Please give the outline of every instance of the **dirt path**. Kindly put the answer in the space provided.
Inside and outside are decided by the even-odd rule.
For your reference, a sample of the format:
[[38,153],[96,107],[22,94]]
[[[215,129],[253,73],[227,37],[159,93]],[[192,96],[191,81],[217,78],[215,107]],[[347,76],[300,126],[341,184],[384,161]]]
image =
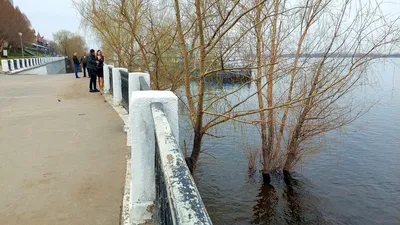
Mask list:
[[72,75],[36,76],[10,76],[0,75],[0,224],[9,225],[109,225],[115,225],[119,223],[125,173],[126,137],[122,130],[123,123],[108,103],[97,93],[88,93],[88,79],[74,79]]

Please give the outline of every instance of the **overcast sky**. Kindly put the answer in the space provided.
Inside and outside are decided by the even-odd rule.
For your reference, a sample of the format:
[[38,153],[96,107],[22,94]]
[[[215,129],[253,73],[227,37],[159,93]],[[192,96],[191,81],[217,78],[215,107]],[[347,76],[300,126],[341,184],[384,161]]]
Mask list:
[[[87,34],[81,26],[81,22],[76,11],[73,7],[71,0],[14,0],[14,5],[19,7],[23,13],[25,13],[30,20],[34,29],[40,32],[40,34],[45,36],[47,40],[53,39],[53,33],[63,29],[76,33],[78,33],[85,37],[88,49],[89,48],[99,49],[100,45],[93,36]],[[382,10],[385,14],[394,15],[398,15],[400,11],[400,0],[383,0],[387,3],[382,5]],[[367,3],[374,0],[361,0],[360,3]]]
[[73,7],[71,0],[14,0],[14,5],[19,7],[23,13],[25,13],[31,22],[33,28],[48,40],[52,40],[53,36],[52,34],[58,31],[63,29],[68,30],[72,32],[77,33],[85,37],[87,43],[87,47],[96,49],[100,46],[94,40],[93,36],[86,35],[84,30],[81,26],[81,22],[76,11]]

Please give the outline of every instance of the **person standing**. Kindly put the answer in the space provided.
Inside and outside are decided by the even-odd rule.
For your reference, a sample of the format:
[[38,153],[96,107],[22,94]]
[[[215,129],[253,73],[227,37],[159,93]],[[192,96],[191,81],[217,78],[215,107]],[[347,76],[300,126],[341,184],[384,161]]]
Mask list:
[[87,67],[90,78],[89,89],[90,87],[90,92],[99,92],[96,87],[96,71],[97,63],[94,49],[92,49],[91,48],[90,53],[87,57]]
[[79,62],[76,51],[73,55],[73,60],[75,72],[75,76],[76,78],[80,78],[78,75],[80,62]]
[[100,91],[103,92],[104,80],[103,75],[104,57],[101,50],[98,50],[96,54],[97,56],[97,74],[99,86]]
[[[86,77],[87,62],[86,59],[86,52],[84,52],[80,59],[80,63],[82,64],[82,69],[84,76],[82,77]],[[90,78],[90,75],[89,76]]]

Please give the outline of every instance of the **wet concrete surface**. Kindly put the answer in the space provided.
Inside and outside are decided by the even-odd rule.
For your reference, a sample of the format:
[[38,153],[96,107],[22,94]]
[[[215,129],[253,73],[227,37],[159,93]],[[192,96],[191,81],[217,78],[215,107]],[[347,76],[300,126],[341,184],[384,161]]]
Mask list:
[[118,115],[99,93],[88,93],[89,78],[75,79],[73,74],[61,75],[36,76],[32,75],[0,75],[0,224],[15,225],[27,224],[32,225],[103,225],[119,223],[124,183],[127,147],[122,121]]

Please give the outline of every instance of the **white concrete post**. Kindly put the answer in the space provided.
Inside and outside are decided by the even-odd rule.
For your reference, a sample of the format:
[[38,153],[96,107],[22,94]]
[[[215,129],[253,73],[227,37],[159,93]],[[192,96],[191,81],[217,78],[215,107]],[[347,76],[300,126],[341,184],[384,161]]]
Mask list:
[[121,104],[122,98],[121,77],[120,70],[123,70],[127,72],[129,71],[125,68],[114,68],[112,69],[113,75],[113,104],[116,106]]
[[130,197],[131,207],[130,222],[134,224],[140,224],[151,218],[151,212],[148,211],[148,208],[152,208],[156,196],[155,189],[155,141],[154,124],[150,107],[151,103],[158,102],[163,103],[164,108],[164,112],[170,124],[171,129],[179,144],[178,108],[178,99],[176,95],[169,91],[136,91],[132,93],[129,114],[129,119],[131,134],[130,134],[132,142],[131,149],[131,159],[132,157],[131,169],[132,179]]
[[110,65],[108,65],[104,64],[103,68],[104,80],[104,93],[109,93],[110,87],[110,82],[109,78],[110,74],[109,73],[109,69]]
[[131,99],[132,92],[136,91],[140,91],[140,86],[139,77],[142,76],[143,76],[145,80],[149,86],[150,88],[150,76],[148,73],[138,72],[131,72],[133,73],[129,73],[129,101],[130,103]]
[[27,59],[22,60],[25,61],[23,63],[25,68],[29,67],[27,60],[28,61]]
[[[131,102],[132,97],[132,93],[135,91],[140,91],[140,84],[139,77],[142,75],[149,86],[150,88],[150,76],[148,73],[138,72],[131,72],[133,73],[129,73],[129,91],[128,89],[129,97],[129,102]],[[130,133],[129,122],[125,126],[125,128],[124,128],[127,133],[127,146],[131,146],[131,138]],[[129,121],[129,117],[128,120]]]
[[15,70],[14,65],[14,60],[10,59],[9,62],[10,60],[10,68],[11,72],[13,70]]
[[2,66],[2,71],[5,72],[9,72],[10,70],[9,66],[8,65],[8,61],[6,60],[1,60]]

